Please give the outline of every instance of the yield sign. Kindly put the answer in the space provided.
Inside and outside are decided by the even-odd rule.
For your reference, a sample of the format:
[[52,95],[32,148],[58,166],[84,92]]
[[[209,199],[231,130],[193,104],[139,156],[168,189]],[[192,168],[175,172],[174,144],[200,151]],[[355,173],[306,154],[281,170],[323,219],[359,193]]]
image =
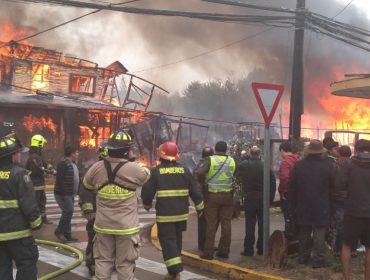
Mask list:
[[264,119],[265,123],[268,128],[272,120],[285,87],[282,85],[267,84],[261,83],[257,83],[253,82],[252,85],[253,90],[259,106]]

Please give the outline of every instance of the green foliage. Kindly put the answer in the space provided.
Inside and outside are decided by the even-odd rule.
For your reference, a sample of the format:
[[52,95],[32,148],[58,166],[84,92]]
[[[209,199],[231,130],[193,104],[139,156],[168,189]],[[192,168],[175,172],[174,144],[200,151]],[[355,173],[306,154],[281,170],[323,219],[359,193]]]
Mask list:
[[306,138],[297,138],[299,139],[293,138],[292,141],[293,154],[297,154],[303,158],[304,154],[303,150],[305,146],[305,142],[307,142],[310,140]]
[[[231,141],[229,144],[229,151],[235,162],[237,164],[242,161],[241,156],[241,152],[244,151],[248,152],[248,151],[251,147],[256,146],[263,150],[263,146],[259,145],[258,141],[259,139],[255,141],[247,141],[243,135],[242,130],[239,130],[235,136]],[[234,194],[240,198],[241,203],[243,203],[244,196],[243,194],[242,181],[241,176],[237,170],[236,172],[233,179]]]

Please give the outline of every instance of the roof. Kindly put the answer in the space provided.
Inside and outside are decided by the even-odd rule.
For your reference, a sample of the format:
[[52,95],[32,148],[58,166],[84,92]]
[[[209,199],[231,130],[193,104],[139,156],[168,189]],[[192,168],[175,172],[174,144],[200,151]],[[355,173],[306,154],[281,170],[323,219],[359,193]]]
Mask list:
[[122,74],[128,72],[128,71],[119,61],[115,61],[115,62],[104,68],[106,69],[115,71]]
[[364,76],[360,78],[358,78],[350,79],[332,83],[331,86],[331,94],[339,96],[353,97],[357,98],[361,98],[370,99],[370,77],[368,76]]

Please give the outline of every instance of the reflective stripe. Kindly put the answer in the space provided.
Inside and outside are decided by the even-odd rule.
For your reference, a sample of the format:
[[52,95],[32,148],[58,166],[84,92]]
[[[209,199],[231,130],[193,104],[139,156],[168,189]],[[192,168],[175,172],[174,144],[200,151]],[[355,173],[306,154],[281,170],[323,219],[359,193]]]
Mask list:
[[145,205],[143,202],[143,205],[145,209],[153,207],[152,206],[152,204],[148,205]]
[[149,180],[151,176],[151,174],[150,170],[145,166],[146,165],[140,162],[138,162],[138,165],[144,169],[146,171],[147,175],[147,176],[144,182],[143,181],[143,185]]
[[29,223],[31,227],[31,228],[35,228],[41,225],[41,216],[39,216],[35,221],[31,222],[29,222]]
[[34,190],[37,191],[44,190],[45,188],[45,186],[34,186]]
[[26,170],[29,176],[30,175],[32,174],[32,171],[30,170]]
[[181,257],[176,257],[174,258],[173,258],[169,260],[165,261],[166,267],[169,267],[177,264],[182,263]]
[[118,235],[128,235],[136,233],[138,233],[140,228],[139,226],[134,228],[122,230],[114,229],[104,229],[100,228],[95,225],[94,226],[94,230],[99,233],[107,234]]
[[183,215],[169,216],[156,216],[156,221],[159,222],[172,222],[183,221],[188,220],[189,213]]
[[187,189],[183,189],[185,190],[158,190],[157,193],[157,197],[173,197],[184,196],[188,196],[189,194],[189,190]]
[[84,211],[89,210],[93,210],[93,204],[91,203],[86,203],[82,205],[82,210]]
[[96,189],[94,187],[90,185],[86,182],[86,178],[84,178],[83,182],[84,186],[88,189]]
[[4,233],[0,233],[0,241],[5,241],[18,239],[30,236],[32,236],[32,234],[31,229],[27,229],[25,230],[14,232]]
[[204,205],[203,200],[200,204],[196,205],[195,209],[196,207],[196,210],[200,210],[204,209]]
[[227,192],[231,192],[232,190],[232,186],[231,188],[225,189],[224,188],[218,189],[213,189],[209,188],[208,191],[214,193]]
[[[228,192],[232,191],[232,184],[233,174],[235,170],[235,161],[229,156],[226,160],[225,164],[223,164],[223,160],[218,156],[211,156],[210,159],[211,166],[209,171],[206,175],[206,178],[211,179],[208,181],[209,191],[214,193],[221,192]],[[222,169],[217,174],[217,172],[222,165]]]
[[0,207],[1,209],[6,208],[19,208],[18,201],[19,200],[0,200]]
[[135,192],[131,191],[133,192],[129,192],[126,194],[111,194],[98,192],[97,196],[106,199],[120,199],[124,200],[133,197],[135,194]]

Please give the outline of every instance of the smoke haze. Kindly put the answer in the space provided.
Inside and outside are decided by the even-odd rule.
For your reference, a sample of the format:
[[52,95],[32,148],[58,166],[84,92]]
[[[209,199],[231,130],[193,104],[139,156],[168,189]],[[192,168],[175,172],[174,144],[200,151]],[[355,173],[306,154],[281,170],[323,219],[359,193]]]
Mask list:
[[[230,78],[237,80],[242,76],[246,85],[251,82],[267,82],[285,85],[286,89],[284,93],[282,103],[277,112],[282,114],[284,127],[288,125],[294,30],[275,28],[260,35],[216,52],[170,66],[148,71],[140,71],[203,53],[223,46],[266,30],[270,26],[261,26],[214,22],[185,18],[136,15],[115,12],[103,11],[34,38],[29,41],[34,45],[62,51],[97,63],[103,67],[118,60],[133,73],[155,83],[171,92],[171,96],[155,96],[149,109],[185,115],[188,111],[177,103],[187,85],[194,80],[205,84],[208,80]],[[332,125],[337,114],[347,103],[351,103],[353,99],[340,98],[330,95],[330,84],[337,80],[342,80],[345,73],[368,73],[369,54],[320,35],[307,31],[305,37],[305,114],[303,118],[303,125],[327,127]],[[24,4],[0,1],[0,18],[11,22],[18,28],[27,27],[37,32],[92,11],[83,9]],[[195,0],[180,1],[158,0],[154,1],[143,0],[128,4],[136,7],[203,12],[258,14],[278,14],[275,13],[200,2]],[[229,108],[228,120],[262,121],[251,87],[243,86],[244,95],[230,104],[238,109]],[[344,8],[335,0],[307,0],[307,7],[310,11],[332,17]],[[365,12],[351,4],[336,20],[367,29],[369,25]],[[282,0],[276,1],[249,0],[248,3],[255,3],[295,8],[295,1]],[[204,117],[204,111],[192,112],[193,116]],[[206,114],[210,118],[219,119],[216,114]],[[335,111],[328,111],[328,102]],[[162,104],[171,104],[170,108]],[[277,113],[274,121],[278,122]]]

